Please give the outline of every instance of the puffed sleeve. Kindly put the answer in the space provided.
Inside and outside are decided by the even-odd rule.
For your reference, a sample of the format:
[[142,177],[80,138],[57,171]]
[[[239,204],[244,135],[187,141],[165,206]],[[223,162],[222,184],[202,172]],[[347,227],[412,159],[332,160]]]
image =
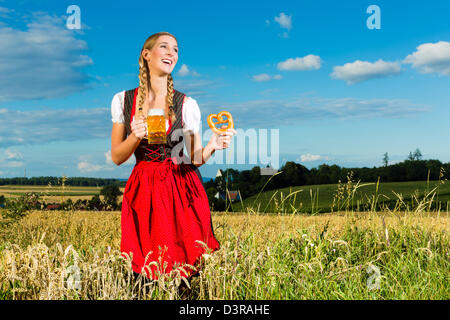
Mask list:
[[190,97],[188,97],[184,103],[183,108],[183,112],[182,114],[184,123],[183,132],[193,134],[199,132],[201,123],[201,112],[196,100]]
[[125,122],[124,117],[124,95],[125,91],[123,91],[114,95],[114,96],[111,103],[111,108],[112,122],[115,123],[123,123]]

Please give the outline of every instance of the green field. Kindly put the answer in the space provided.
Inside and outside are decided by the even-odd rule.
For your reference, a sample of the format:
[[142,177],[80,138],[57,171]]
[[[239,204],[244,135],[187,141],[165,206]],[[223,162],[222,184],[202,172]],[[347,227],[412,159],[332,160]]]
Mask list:
[[[181,294],[178,287],[183,280],[176,271],[163,275],[144,290],[133,279],[130,258],[123,258],[120,251],[121,235],[121,211],[44,211],[34,210],[11,222],[7,215],[0,214],[0,300],[85,299],[89,300],[158,299],[226,300],[355,299],[397,299],[449,300],[449,212],[429,210],[430,206],[422,204],[434,203],[438,192],[440,201],[449,199],[449,188],[446,183],[433,190],[436,182],[383,183],[382,184],[361,186],[353,184],[306,186],[269,191],[245,200],[244,203],[257,203],[267,214],[255,213],[249,206],[242,212],[212,212],[213,231],[221,245],[220,251],[203,255],[199,276],[191,280],[191,292],[186,296]],[[380,204],[384,201],[399,202],[403,193],[403,203],[413,202],[411,206],[396,207],[392,210],[371,210],[359,212],[344,206],[365,200]],[[331,213],[315,214],[301,214],[297,208],[311,208],[314,213],[325,212],[337,197],[342,208]],[[86,188],[69,189],[64,192],[87,192]],[[15,187],[14,190],[31,191],[29,187]],[[425,193],[432,201],[421,199]],[[283,215],[288,209],[297,213]],[[78,279],[74,288],[75,275]],[[1,214],[8,209],[0,209]]]
[[61,200],[61,197],[70,198],[74,201],[78,199],[90,199],[92,196],[100,194],[101,187],[89,187],[67,186],[63,188],[60,186],[43,186],[21,185],[4,185],[0,187],[0,194],[8,198],[13,197],[15,198],[20,196],[27,192],[34,192],[40,195],[41,198],[51,201]]
[[450,184],[436,181],[415,181],[411,182],[392,182],[380,183],[377,191],[377,183],[341,184],[312,185],[291,187],[261,192],[260,194],[249,197],[241,202],[232,203],[233,211],[244,211],[248,208],[252,209],[258,212],[281,212],[285,213],[298,212],[311,212],[315,213],[326,212],[335,211],[346,209],[346,206],[353,206],[354,209],[367,210],[384,205],[394,206],[402,199],[404,207],[410,205],[410,208],[414,207],[418,202],[432,199],[431,208],[436,208],[436,203],[439,202],[441,206],[441,210],[448,211],[450,204]]
[[[392,182],[380,183],[377,187],[377,183],[343,184],[310,185],[290,187],[274,190],[265,191],[247,198],[240,202],[235,202],[230,205],[233,211],[244,212],[248,209],[263,213],[291,213],[296,212],[319,213],[344,210],[352,207],[356,211],[363,210],[382,209],[383,204],[393,208],[402,198],[403,204],[403,209],[411,209],[421,201],[432,199],[426,209],[435,209],[438,202],[442,211],[449,211],[450,205],[450,184],[437,181],[415,181],[411,182]],[[66,186],[63,191],[62,186],[25,186],[7,185],[0,187],[0,195],[7,197],[16,197],[26,192],[36,192],[43,198],[47,200],[58,201],[61,197],[70,198],[75,201],[79,199],[88,199],[100,193],[101,187],[78,187]]]

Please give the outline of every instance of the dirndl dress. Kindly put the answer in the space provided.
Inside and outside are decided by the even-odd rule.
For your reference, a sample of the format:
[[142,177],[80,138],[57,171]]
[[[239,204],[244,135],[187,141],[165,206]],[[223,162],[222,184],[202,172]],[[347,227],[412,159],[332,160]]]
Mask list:
[[[208,251],[212,252],[219,249],[220,245],[214,234],[208,198],[202,182],[202,177],[197,167],[189,162],[183,152],[183,128],[182,109],[185,95],[175,89],[172,109],[177,117],[174,123],[169,122],[166,144],[148,144],[144,138],[135,151],[136,163],[126,184],[122,203],[121,226],[121,253],[132,254],[132,267],[134,272],[139,273],[144,272],[149,279],[157,280],[162,273],[169,273],[176,268],[183,277],[190,277],[198,272],[198,265],[203,254]],[[124,108],[124,115],[127,134],[131,134],[131,122],[135,113],[137,89],[125,91]],[[192,265],[193,269],[185,264]]]

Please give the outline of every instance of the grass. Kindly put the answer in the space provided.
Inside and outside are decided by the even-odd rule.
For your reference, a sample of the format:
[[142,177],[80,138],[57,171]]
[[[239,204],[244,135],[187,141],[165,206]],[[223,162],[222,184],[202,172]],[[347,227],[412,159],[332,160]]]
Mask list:
[[[310,204],[313,214],[300,214],[302,206],[296,207],[300,191],[289,190],[277,203],[275,193],[269,198],[261,192],[254,201],[265,199],[257,208],[247,207],[241,212],[213,212],[214,233],[222,246],[219,251],[203,255],[199,275],[190,282],[192,290],[187,299],[283,299],[449,299],[449,211],[431,205],[445,196],[446,185],[442,180],[435,186],[429,182],[426,189],[406,196],[399,190],[393,192],[395,203],[380,210],[386,186],[379,183],[368,185],[353,182],[350,178],[347,183],[337,185],[332,201],[334,212],[319,214],[326,189],[311,190],[303,205]],[[7,228],[0,229],[0,299],[181,299],[178,287],[184,280],[176,270],[169,274],[161,275],[159,281],[141,288],[141,283],[133,280],[130,257],[122,257],[120,250],[120,212],[48,211],[34,211]],[[366,197],[368,211],[358,211],[358,192],[367,187],[373,188],[371,194]],[[273,201],[275,210],[268,214],[267,208]],[[295,213],[287,214],[289,208]]]
[[[249,197],[241,202],[237,202],[232,204],[234,211],[242,212],[248,210],[254,210],[258,212],[276,212],[293,213],[297,212],[310,213],[319,213],[330,212],[337,209],[338,204],[335,199],[341,191],[340,198],[344,198],[348,196],[345,191],[346,184],[328,184],[324,185],[311,185],[281,188],[276,190],[265,191],[260,194]],[[423,199],[425,195],[439,185],[439,189],[436,195],[443,211],[447,209],[450,205],[450,184],[439,184],[439,181],[414,181],[412,182],[393,182],[379,183],[378,188],[376,183],[360,183],[355,190],[356,183],[352,184],[349,189],[352,193],[348,198],[353,201],[354,210],[367,211],[373,207],[373,197],[377,197],[375,205],[379,208],[395,205],[400,195],[405,203],[413,203],[415,194],[419,201]],[[435,197],[433,206],[437,199]]]
[[[261,213],[276,213],[280,212],[287,213],[323,213],[339,209],[335,199],[341,191],[340,197],[344,197],[345,189],[349,182],[342,184],[310,185],[283,188],[275,190],[263,191],[242,201],[230,204],[227,200],[228,207],[232,206],[234,211],[243,212],[249,210]],[[411,203],[415,194],[419,201],[434,188],[439,185],[434,202],[439,201],[443,210],[449,210],[450,206],[450,184],[443,184],[439,181],[413,181],[411,182],[394,182],[378,183],[363,183],[354,189],[356,183],[352,182],[349,190],[354,191],[351,197],[355,210],[370,210],[373,206],[373,197],[377,197],[376,206],[381,209],[385,205],[395,205],[400,195],[405,203]],[[17,197],[26,192],[37,192],[46,201],[59,201],[61,197],[70,198],[74,201],[81,199],[87,200],[100,193],[101,188],[95,187],[81,187],[65,186],[63,191],[60,186],[0,186],[0,195],[7,197]],[[117,201],[122,201],[122,195]],[[125,188],[121,188],[122,194]]]
[[[206,255],[200,276],[192,281],[191,299],[449,299],[449,271],[448,213],[424,213],[398,212],[394,215],[387,213],[338,213],[315,216],[297,214],[288,216],[214,212],[213,217],[216,236],[221,244],[221,249],[211,255]],[[0,298],[7,299],[132,299],[138,297],[144,299],[180,299],[176,287],[183,280],[172,274],[150,287],[146,297],[138,290],[133,290],[130,261],[120,257],[120,212],[45,212],[35,211],[8,230],[2,230],[0,237]],[[380,269],[380,289],[369,290],[368,283],[371,273],[366,271],[370,265]],[[79,289],[68,286],[69,277],[67,271],[72,265],[80,269]]]

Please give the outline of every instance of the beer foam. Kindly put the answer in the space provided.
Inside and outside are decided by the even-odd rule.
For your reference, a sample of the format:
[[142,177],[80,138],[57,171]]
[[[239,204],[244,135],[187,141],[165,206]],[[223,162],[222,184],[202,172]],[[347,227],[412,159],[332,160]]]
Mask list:
[[148,110],[148,116],[159,115],[165,116],[164,115],[164,110],[162,109],[155,108]]

